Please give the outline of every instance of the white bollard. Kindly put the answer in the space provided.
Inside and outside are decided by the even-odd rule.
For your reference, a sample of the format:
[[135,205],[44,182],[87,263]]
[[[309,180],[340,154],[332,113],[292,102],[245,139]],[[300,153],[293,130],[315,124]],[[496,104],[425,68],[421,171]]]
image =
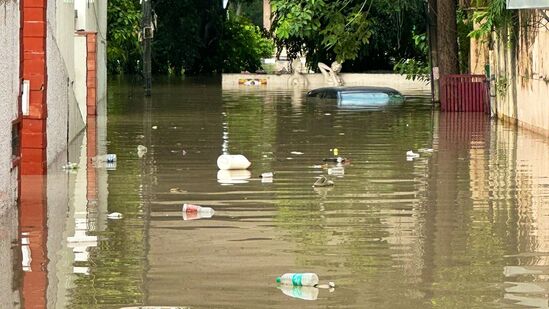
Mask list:
[[251,164],[251,163],[245,156],[241,155],[227,155],[223,154],[225,155],[220,155],[217,160],[217,164],[219,169],[222,170],[244,170],[248,168]]

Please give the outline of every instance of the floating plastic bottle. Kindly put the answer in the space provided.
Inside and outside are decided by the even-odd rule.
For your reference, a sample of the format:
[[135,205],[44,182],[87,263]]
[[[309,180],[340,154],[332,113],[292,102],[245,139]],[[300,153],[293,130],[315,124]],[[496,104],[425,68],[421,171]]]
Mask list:
[[314,273],[286,273],[281,276],[276,278],[276,282],[283,285],[294,286],[308,286],[315,287],[319,282],[319,277]]
[[215,211],[212,208],[208,207],[204,207],[196,205],[190,204],[184,204],[182,209],[183,219],[187,221],[188,220],[193,220],[206,218],[210,218],[214,215]]
[[107,154],[105,160],[108,163],[112,163],[117,161],[117,155],[115,154]]
[[217,164],[219,169],[222,170],[244,170],[248,168],[251,164],[251,163],[245,156],[241,155],[233,155],[223,154],[225,155],[220,155],[217,160]]

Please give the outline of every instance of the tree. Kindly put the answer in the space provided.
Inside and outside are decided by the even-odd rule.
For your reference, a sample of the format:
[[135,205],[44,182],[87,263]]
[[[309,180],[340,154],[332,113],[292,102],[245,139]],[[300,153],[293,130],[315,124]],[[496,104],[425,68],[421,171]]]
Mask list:
[[422,0],[338,0],[334,1],[316,0],[271,0],[274,18],[272,31],[280,51],[285,46],[290,58],[295,58],[300,52],[306,55],[309,67],[315,67],[319,61],[331,61],[336,60],[347,63],[343,67],[347,70],[358,71],[367,69],[390,70],[396,61],[401,58],[419,56],[421,52],[414,47],[414,35],[425,32],[424,4]]
[[108,70],[112,73],[120,73],[124,72],[135,73],[139,70],[137,62],[140,58],[139,40],[138,35],[140,30],[139,23],[141,18],[141,14],[139,0],[109,0],[107,9],[108,11],[107,52]]
[[456,17],[457,5],[456,0],[437,0],[437,35],[438,63],[440,75],[441,76],[448,74],[455,74],[459,73],[459,65],[457,31],[457,22]]

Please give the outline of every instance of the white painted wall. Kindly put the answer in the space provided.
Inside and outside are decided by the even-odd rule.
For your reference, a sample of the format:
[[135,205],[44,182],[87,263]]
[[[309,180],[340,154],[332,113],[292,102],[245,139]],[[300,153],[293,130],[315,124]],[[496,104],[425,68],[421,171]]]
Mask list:
[[17,213],[18,213],[15,200],[17,191],[17,169],[11,169],[12,162],[11,129],[13,120],[17,118],[19,86],[19,68],[20,62],[19,51],[20,35],[19,30],[20,26],[19,11],[20,4],[18,0],[0,0],[0,121],[0,243],[0,268],[2,272],[0,278],[0,308],[13,308],[15,303],[20,303],[18,287],[13,285],[14,279],[13,265],[19,253],[13,248],[12,242],[18,239]]
[[66,151],[68,141],[72,140],[84,127],[84,122],[77,104],[74,87],[76,77],[75,62],[74,32],[75,28],[74,4],[64,0],[48,0],[47,9],[48,26],[47,49],[48,84],[47,100],[48,116],[47,122],[48,138],[47,161],[50,165],[60,153]]
[[[420,93],[425,95],[429,93],[431,88],[429,83],[418,81],[407,80],[405,76],[398,74],[372,74],[350,73],[339,74],[346,86],[370,86],[391,87],[405,94],[415,94]],[[293,75],[289,74],[276,75],[270,74],[223,74],[222,79],[222,88],[225,89],[251,89],[255,88],[260,89],[293,89],[292,83]],[[311,89],[321,87],[329,86],[324,80],[323,74],[304,74],[300,76],[305,79],[305,85],[304,89]],[[239,79],[267,79],[267,84],[263,86],[247,86],[239,85]]]
[[[20,61],[19,50],[20,37],[19,0],[0,0],[0,112],[0,158],[0,216],[6,211],[15,206],[15,202],[17,189],[17,170],[12,168],[12,148],[11,144],[12,134],[12,122],[18,117],[19,74]],[[0,307],[2,307],[0,300]]]
[[86,97],[87,93],[86,80],[87,69],[86,64],[87,50],[86,35],[74,35],[74,46],[75,58],[74,56],[75,64],[75,79],[74,88],[75,96],[77,103],[78,111],[81,117],[85,122],[87,112],[86,107]]
[[[97,57],[96,61],[97,86],[96,97],[98,105],[106,104],[106,82],[107,78],[106,63],[107,63],[106,54],[107,10],[107,1],[96,1],[88,3],[88,0],[75,0],[74,6],[78,16],[75,21],[75,30],[83,30],[89,32],[97,32]],[[86,43],[85,36],[76,35],[74,44],[76,80],[75,81],[75,94],[84,122],[86,119],[86,68]]]
[[96,23],[97,39],[97,67],[96,65],[97,73],[97,94],[98,108],[102,105],[106,106],[107,84],[107,8],[107,1],[94,1],[93,5],[94,11],[94,19]]

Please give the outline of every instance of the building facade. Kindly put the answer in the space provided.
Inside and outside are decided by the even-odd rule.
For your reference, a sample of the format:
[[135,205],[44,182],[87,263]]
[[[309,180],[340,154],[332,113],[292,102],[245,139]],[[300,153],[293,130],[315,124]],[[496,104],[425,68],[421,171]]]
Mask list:
[[535,9],[521,9],[514,12],[517,21],[515,25],[507,27],[506,31],[500,31],[492,33],[491,37],[478,41],[473,40],[471,47],[471,72],[484,75],[485,65],[489,64],[491,80],[492,113],[499,117],[546,136],[549,136],[549,99],[547,95],[549,91],[549,16],[549,10]]
[[[61,166],[72,160],[67,150],[72,141],[81,140],[88,121],[93,120],[92,128],[95,135],[97,102],[105,106],[106,88],[106,45],[107,1],[79,0],[0,0],[0,111],[0,232],[0,265],[5,271],[0,280],[0,285],[7,288],[0,291],[0,307],[57,307],[47,301],[56,298],[47,296],[57,293],[57,282],[58,272],[48,266],[49,261],[55,261],[55,246],[50,255],[45,248],[49,245],[59,246],[66,217],[67,191],[70,187],[69,174],[62,171]],[[14,249],[13,242],[19,242],[21,246]],[[16,264],[22,265],[21,271],[14,269]],[[44,294],[32,292],[43,290]]]

